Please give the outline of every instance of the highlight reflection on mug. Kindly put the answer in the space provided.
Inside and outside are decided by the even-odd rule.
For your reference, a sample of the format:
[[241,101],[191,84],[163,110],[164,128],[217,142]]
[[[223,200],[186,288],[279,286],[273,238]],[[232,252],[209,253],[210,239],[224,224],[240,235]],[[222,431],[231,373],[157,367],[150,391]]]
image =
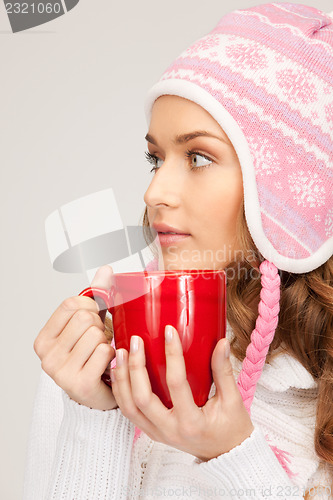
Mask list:
[[3,0],[13,33],[28,29],[49,22],[71,10],[79,3],[79,0],[32,0],[28,1],[16,0],[11,1]]

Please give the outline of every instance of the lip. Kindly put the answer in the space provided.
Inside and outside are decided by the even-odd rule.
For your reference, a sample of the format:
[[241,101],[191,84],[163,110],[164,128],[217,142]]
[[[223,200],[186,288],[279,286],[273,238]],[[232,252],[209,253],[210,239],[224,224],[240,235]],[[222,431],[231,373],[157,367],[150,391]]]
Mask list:
[[191,236],[190,234],[163,234],[159,232],[158,235],[159,240],[161,247],[165,247],[176,244],[185,239]]
[[[165,232],[172,232],[176,233],[180,235],[184,235],[189,236],[190,234],[180,229],[175,228],[167,225],[163,223],[159,223],[161,224],[153,224],[153,226],[152,226],[158,233]],[[167,235],[170,236],[176,236],[174,235]]]
[[[157,231],[159,240],[161,247],[166,247],[178,243],[191,235],[188,233],[186,233],[182,230],[168,225],[164,223],[158,224],[153,224],[153,228]],[[178,234],[161,234],[165,232],[172,232]]]

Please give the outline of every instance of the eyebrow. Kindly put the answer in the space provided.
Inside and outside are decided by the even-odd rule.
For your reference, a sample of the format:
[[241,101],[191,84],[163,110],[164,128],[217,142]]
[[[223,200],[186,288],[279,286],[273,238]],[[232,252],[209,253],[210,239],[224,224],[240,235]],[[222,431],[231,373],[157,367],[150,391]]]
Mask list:
[[[222,137],[217,136],[210,133],[206,131],[202,131],[198,130],[200,131],[196,131],[189,133],[182,134],[175,137],[172,142],[177,145],[178,144],[182,144],[187,142],[197,137],[201,136],[214,138],[219,140],[230,146],[230,143],[228,142]],[[156,140],[148,133],[147,133],[145,137],[145,140],[157,146],[158,145]]]

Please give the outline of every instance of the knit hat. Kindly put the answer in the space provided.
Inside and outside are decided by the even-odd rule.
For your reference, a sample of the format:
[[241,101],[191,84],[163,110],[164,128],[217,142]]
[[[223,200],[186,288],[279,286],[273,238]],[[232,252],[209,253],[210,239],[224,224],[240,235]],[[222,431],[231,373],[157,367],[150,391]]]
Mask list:
[[231,12],[222,17],[214,29],[181,53],[149,91],[145,100],[145,114],[149,126],[154,100],[165,94],[181,96],[200,105],[218,122],[230,139],[239,158],[243,177],[245,215],[249,230],[255,244],[265,259],[260,266],[262,288],[258,307],[259,313],[237,384],[249,413],[253,398],[278,321],[280,293],[280,278],[278,269],[296,273],[309,272],[326,262],[333,254],[333,16],[306,5],[287,3],[273,3]]

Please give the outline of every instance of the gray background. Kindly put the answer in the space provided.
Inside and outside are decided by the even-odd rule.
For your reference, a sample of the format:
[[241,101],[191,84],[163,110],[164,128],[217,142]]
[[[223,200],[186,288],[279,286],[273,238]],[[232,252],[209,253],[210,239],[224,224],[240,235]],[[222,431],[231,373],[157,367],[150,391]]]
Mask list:
[[[150,182],[149,165],[144,158],[146,125],[143,109],[143,100],[147,90],[154,84],[169,64],[190,44],[210,31],[227,11],[267,2],[234,0],[231,4],[217,0],[200,1],[196,0],[141,1],[81,0],[73,10],[49,23],[15,34],[11,32],[4,5],[0,2],[0,56],[1,78],[0,91],[1,223],[1,359],[0,365],[1,395],[1,461],[0,498],[11,500],[22,498],[23,481],[26,447],[35,392],[40,374],[40,361],[33,349],[34,340],[49,317],[65,297],[75,295],[89,284],[84,274],[63,274],[53,270],[48,255],[44,231],[44,221],[49,214],[62,205],[78,198],[109,187],[113,188],[125,224],[137,224],[144,210],[143,194]],[[333,11],[333,0],[315,0],[305,3],[326,11]]]

